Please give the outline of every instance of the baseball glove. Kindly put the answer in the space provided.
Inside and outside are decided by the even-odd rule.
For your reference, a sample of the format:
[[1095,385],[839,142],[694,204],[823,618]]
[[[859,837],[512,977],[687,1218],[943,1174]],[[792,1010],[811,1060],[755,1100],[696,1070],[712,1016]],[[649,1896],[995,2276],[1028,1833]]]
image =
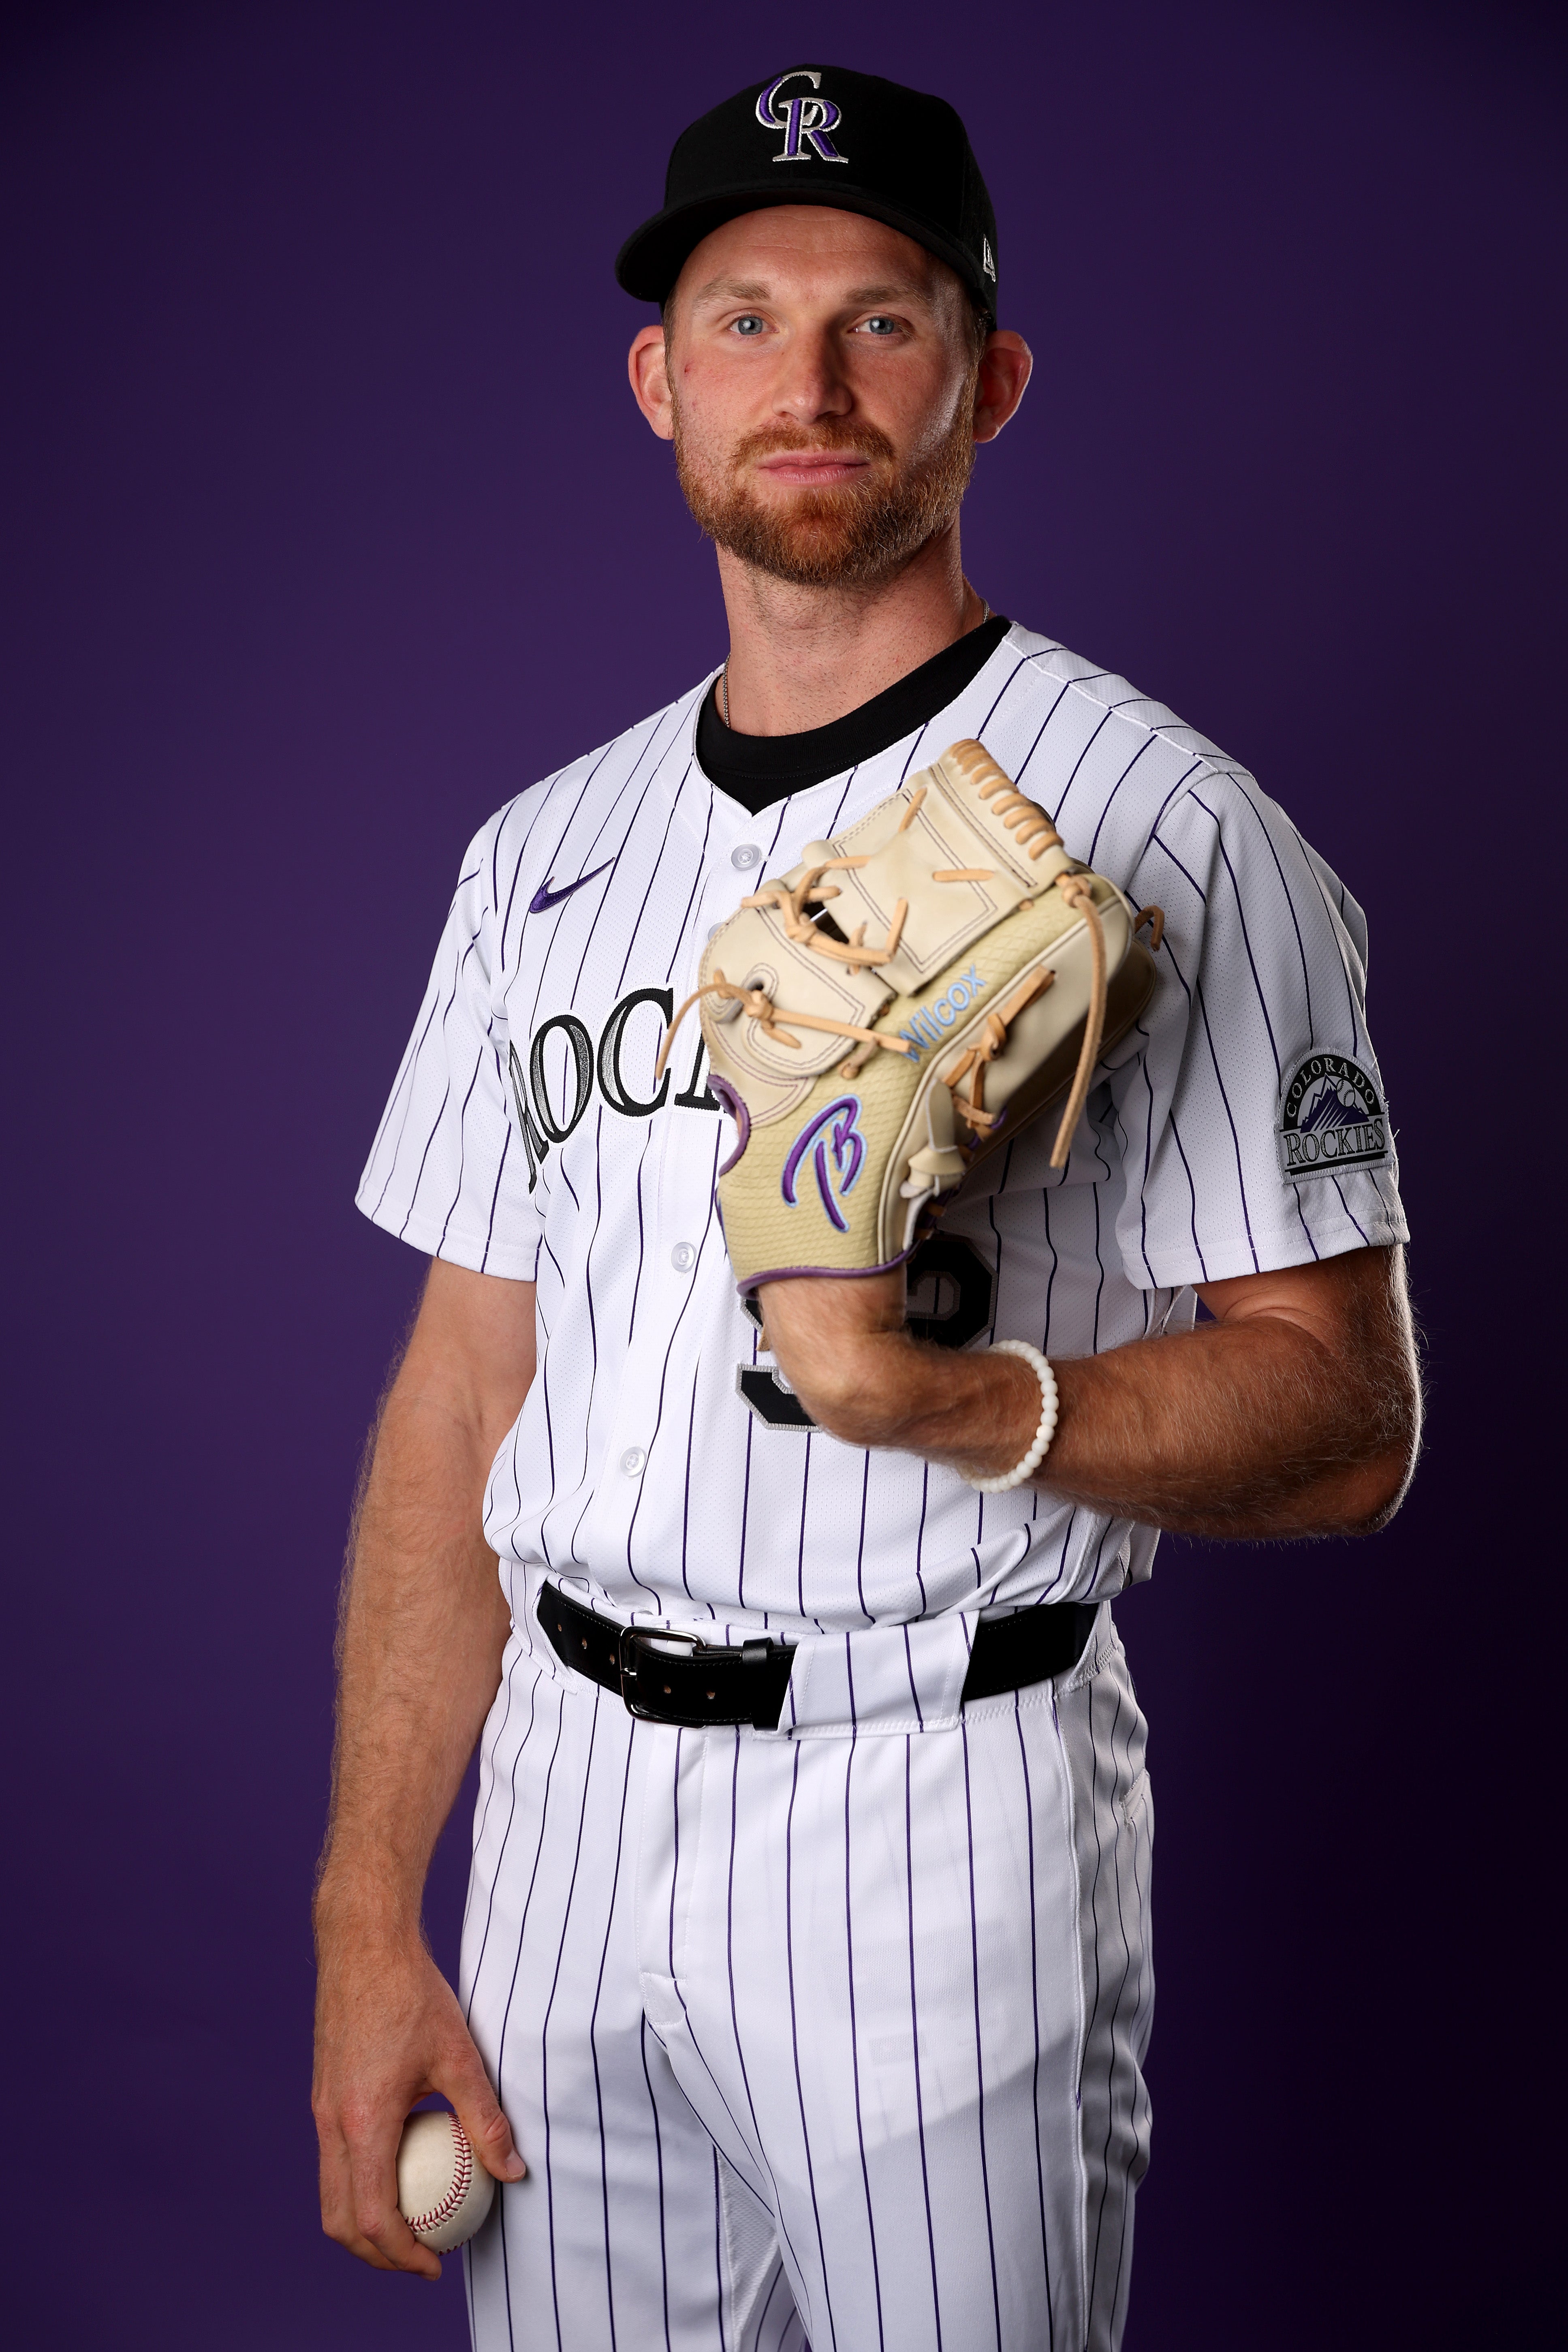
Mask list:
[[1015,787],[977,740],[959,741],[837,839],[809,844],[800,865],[760,887],[707,943],[695,992],[675,1013],[659,1060],[661,1076],[679,1020],[698,1003],[713,1085],[737,1122],[738,1146],[719,1174],[718,1195],[727,1244],[742,1291],[789,1275],[868,1276],[902,1263],[976,1164],[1067,1093],[1050,1164],[1064,1164],[1097,1059],[1134,1022],[1155,985],[1154,960],[1134,935],[1147,919],[1157,950],[1164,921],[1156,908],[1136,916],[1120,890],[1068,855],[1050,817]]

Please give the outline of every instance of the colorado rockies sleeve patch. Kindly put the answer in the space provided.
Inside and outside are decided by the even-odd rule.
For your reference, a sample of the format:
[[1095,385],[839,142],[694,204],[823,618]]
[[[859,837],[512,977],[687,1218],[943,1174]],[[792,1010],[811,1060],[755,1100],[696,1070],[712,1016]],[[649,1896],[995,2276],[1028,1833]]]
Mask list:
[[1380,1168],[1388,1165],[1390,1153],[1387,1117],[1376,1083],[1355,1060],[1332,1052],[1310,1052],[1297,1062],[1287,1079],[1281,1095],[1278,1142],[1281,1169],[1286,1180],[1296,1181],[1331,1175],[1351,1168]]

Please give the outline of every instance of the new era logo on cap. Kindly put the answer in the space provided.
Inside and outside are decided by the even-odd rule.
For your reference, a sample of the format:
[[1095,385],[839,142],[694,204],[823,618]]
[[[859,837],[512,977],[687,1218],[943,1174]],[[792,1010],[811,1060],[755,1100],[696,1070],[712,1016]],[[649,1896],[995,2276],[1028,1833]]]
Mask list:
[[839,125],[842,114],[835,100],[823,95],[797,94],[783,100],[783,111],[779,111],[779,95],[789,82],[809,81],[814,93],[820,90],[821,73],[812,69],[794,69],[782,75],[758,95],[756,117],[765,129],[782,129],[785,132],[784,147],[771,159],[775,163],[810,162],[814,157],[830,163],[847,163],[849,159],[834,146],[828,134]]

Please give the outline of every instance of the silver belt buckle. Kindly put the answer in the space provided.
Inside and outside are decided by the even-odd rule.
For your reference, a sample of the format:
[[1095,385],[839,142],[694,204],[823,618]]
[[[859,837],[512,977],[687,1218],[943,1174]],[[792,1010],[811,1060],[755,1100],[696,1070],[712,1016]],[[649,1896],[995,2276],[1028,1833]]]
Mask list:
[[681,1647],[692,1652],[705,1646],[696,1636],[664,1629],[627,1625],[620,1630],[619,1662],[622,1697],[628,1712],[637,1718],[667,1722],[673,1719],[642,1700],[641,1694],[644,1689],[652,1696],[674,1696],[667,1684],[661,1688],[657,1664],[661,1654],[677,1655]]

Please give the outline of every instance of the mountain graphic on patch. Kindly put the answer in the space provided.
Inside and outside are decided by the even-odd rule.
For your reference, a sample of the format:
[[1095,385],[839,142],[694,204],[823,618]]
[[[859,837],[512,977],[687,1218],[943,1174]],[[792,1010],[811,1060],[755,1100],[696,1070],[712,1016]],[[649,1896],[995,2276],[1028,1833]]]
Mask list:
[[1335,1085],[1331,1081],[1319,1092],[1308,1111],[1299,1118],[1298,1127],[1300,1132],[1320,1131],[1331,1128],[1349,1128],[1362,1125],[1368,1116],[1363,1104],[1354,1097],[1348,1101],[1342,1097]]
[[1325,1177],[1354,1168],[1382,1168],[1391,1164],[1390,1135],[1379,1082],[1350,1056],[1316,1046],[1301,1055],[1291,1069],[1281,1090],[1277,1137],[1281,1173],[1290,1182]]

